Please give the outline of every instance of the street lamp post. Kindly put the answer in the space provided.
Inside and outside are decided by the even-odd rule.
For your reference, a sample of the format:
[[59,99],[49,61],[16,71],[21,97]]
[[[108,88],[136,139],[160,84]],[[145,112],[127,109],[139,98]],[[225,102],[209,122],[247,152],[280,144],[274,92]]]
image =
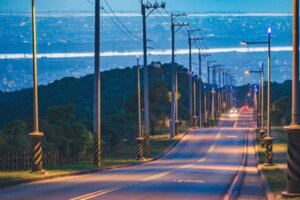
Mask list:
[[245,74],[259,73],[260,75],[260,88],[261,94],[260,99],[261,106],[260,104],[260,109],[261,125],[259,133],[260,133],[260,141],[261,147],[265,147],[265,143],[264,139],[265,137],[264,120],[264,66],[262,62],[261,65],[260,70],[256,71],[255,70],[251,70],[245,71]]
[[299,0],[293,0],[293,66],[292,79],[293,77],[292,86],[292,117],[291,125],[287,127],[284,127],[284,129],[288,134],[288,150],[287,167],[288,165],[287,174],[287,191],[283,193],[283,196],[288,197],[300,197],[300,156],[299,158],[300,152],[300,136],[299,109],[299,48]]
[[267,44],[268,46],[268,86],[267,105],[267,137],[264,138],[266,148],[265,155],[265,165],[268,166],[269,166],[273,164],[273,142],[274,138],[272,137],[271,136],[271,125],[270,118],[271,104],[270,100],[271,90],[271,36],[272,30],[269,26],[267,33],[268,33],[268,40],[265,42],[250,42],[242,41],[241,44],[243,45],[262,44]]
[[38,100],[38,95],[37,64],[37,58],[36,56],[37,52],[36,31],[36,19],[35,4],[35,0],[32,0],[32,36],[33,44],[32,42],[33,52],[33,104],[34,102],[33,108],[34,112],[33,117],[33,132],[28,135],[31,137],[33,150],[33,159],[32,172],[42,173],[44,172],[43,167],[42,161],[43,161],[42,140],[44,134],[43,133],[39,131],[39,121]]
[[273,163],[273,142],[274,138],[272,137],[271,136],[271,122],[270,118],[271,106],[270,95],[271,97],[271,50],[270,52],[271,46],[271,28],[268,28],[268,89],[267,108],[267,119],[268,117],[267,124],[267,136],[265,139],[266,146],[265,159],[265,165],[272,165]]

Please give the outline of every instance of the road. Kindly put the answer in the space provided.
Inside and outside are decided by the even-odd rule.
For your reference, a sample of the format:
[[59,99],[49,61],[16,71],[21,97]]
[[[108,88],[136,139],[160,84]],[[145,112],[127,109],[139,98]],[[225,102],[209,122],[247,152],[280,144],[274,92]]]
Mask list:
[[184,136],[181,141],[159,159],[152,162],[134,166],[98,172],[90,174],[60,178],[21,185],[0,190],[0,199],[5,200],[9,199],[14,200],[22,199],[31,200],[37,199],[54,200],[66,199],[75,200],[102,199],[109,200],[162,199],[223,199],[230,189],[240,169],[246,152],[247,130],[252,126],[251,119],[252,112],[244,111],[240,113],[238,118],[234,120],[227,116],[223,117],[220,121],[218,126],[214,128],[204,129],[195,129]]

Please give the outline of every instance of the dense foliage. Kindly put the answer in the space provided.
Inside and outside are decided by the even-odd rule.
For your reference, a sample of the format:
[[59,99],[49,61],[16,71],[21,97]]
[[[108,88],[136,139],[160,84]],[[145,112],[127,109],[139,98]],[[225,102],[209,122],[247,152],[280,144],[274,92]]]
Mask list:
[[[39,87],[40,129],[45,133],[44,142],[44,147],[48,149],[58,149],[66,155],[71,155],[92,147],[93,139],[93,75],[89,75],[79,79],[71,78],[65,78],[48,85]],[[134,141],[137,135],[137,67],[129,68],[122,69],[115,69],[101,73],[101,98],[102,142],[104,149],[108,150],[117,146],[124,141]],[[20,91],[8,93],[0,92],[0,108],[1,112],[0,121],[0,151],[19,151],[30,148],[30,142],[28,134],[32,129],[32,89],[25,89]],[[163,128],[170,115],[170,64],[160,65],[155,64],[149,67],[149,80],[150,120],[151,134],[155,134],[157,130]],[[290,119],[291,101],[291,81],[287,81],[282,84],[272,83],[272,123],[276,125],[288,124]],[[179,88],[179,117],[184,120],[188,120],[188,79],[187,70],[181,66],[177,66],[179,72],[178,76]],[[237,87],[237,105],[242,106],[249,91],[250,85]],[[143,83],[143,69],[141,71],[141,82]],[[143,85],[142,83],[141,87],[143,95]]]
[[[45,147],[49,149],[58,149],[66,154],[75,153],[83,149],[92,147],[93,115],[93,75],[89,75],[79,79],[71,78],[65,78],[48,85],[39,87],[40,130],[45,133]],[[129,68],[122,69],[115,69],[101,73],[101,98],[102,142],[105,149],[110,149],[117,145],[125,139],[130,141],[135,140],[137,133],[137,67]],[[0,132],[0,150],[19,150],[31,148],[28,134],[32,129],[31,119],[32,115],[32,89],[25,89],[20,91],[8,93],[0,93],[0,108],[1,112],[0,121],[2,128]],[[170,104],[168,94],[170,90],[170,65],[166,64],[159,67],[158,64],[149,66],[149,81],[150,119],[151,133],[155,134],[156,130],[164,126],[164,121],[169,117],[170,111]],[[183,110],[187,110],[187,91],[188,77],[186,73],[179,73],[179,80],[182,84],[179,87],[179,92],[184,94],[179,103],[179,112],[181,118],[186,119],[188,115]],[[179,71],[187,72],[182,66],[177,66]],[[141,69],[141,82],[143,83],[143,68]],[[142,83],[141,87],[143,95],[143,85]]]

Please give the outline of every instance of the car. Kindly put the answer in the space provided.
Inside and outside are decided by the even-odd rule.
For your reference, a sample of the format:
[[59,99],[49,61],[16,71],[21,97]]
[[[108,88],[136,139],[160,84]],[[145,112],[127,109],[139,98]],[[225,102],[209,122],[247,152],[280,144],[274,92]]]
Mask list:
[[246,105],[242,107],[242,110],[244,110],[248,111],[250,107],[247,105]]
[[229,112],[230,113],[229,116],[231,118],[237,118],[238,116],[238,110],[236,108],[232,108]]

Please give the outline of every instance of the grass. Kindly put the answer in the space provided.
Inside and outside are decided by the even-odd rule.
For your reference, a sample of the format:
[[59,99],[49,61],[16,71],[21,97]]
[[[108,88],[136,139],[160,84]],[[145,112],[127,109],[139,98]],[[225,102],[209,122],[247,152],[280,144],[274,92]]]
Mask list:
[[[53,166],[45,167],[47,174],[38,174],[32,173],[28,170],[8,171],[0,171],[0,187],[9,184],[14,184],[14,182],[22,180],[35,179],[37,180],[41,178],[45,178],[58,175],[67,175],[67,174],[79,172],[87,170],[93,170],[98,169],[91,163],[84,163],[80,164],[72,165],[57,166]],[[119,147],[113,151],[115,152],[108,155],[103,155],[103,158],[101,168],[106,168],[124,165],[129,164],[133,164],[141,162],[141,161],[136,160],[136,144],[133,140],[133,142],[127,142],[122,144],[118,146]],[[168,134],[160,134],[162,135],[150,136],[150,147],[149,158],[152,158],[159,154],[167,148],[174,143],[174,140],[170,140]]]
[[[268,181],[271,190],[277,199],[286,199],[281,197],[281,193],[286,190],[286,172],[287,146],[287,134],[283,132],[282,128],[280,127],[273,127],[272,130],[272,135],[274,138],[273,152],[274,154],[274,165],[270,167],[267,167],[262,164],[265,162],[265,149],[261,148],[259,144],[259,140],[257,143],[258,145],[259,161],[263,171]],[[294,198],[294,200],[300,200],[300,198]],[[257,135],[257,138],[259,138],[259,135]]]

